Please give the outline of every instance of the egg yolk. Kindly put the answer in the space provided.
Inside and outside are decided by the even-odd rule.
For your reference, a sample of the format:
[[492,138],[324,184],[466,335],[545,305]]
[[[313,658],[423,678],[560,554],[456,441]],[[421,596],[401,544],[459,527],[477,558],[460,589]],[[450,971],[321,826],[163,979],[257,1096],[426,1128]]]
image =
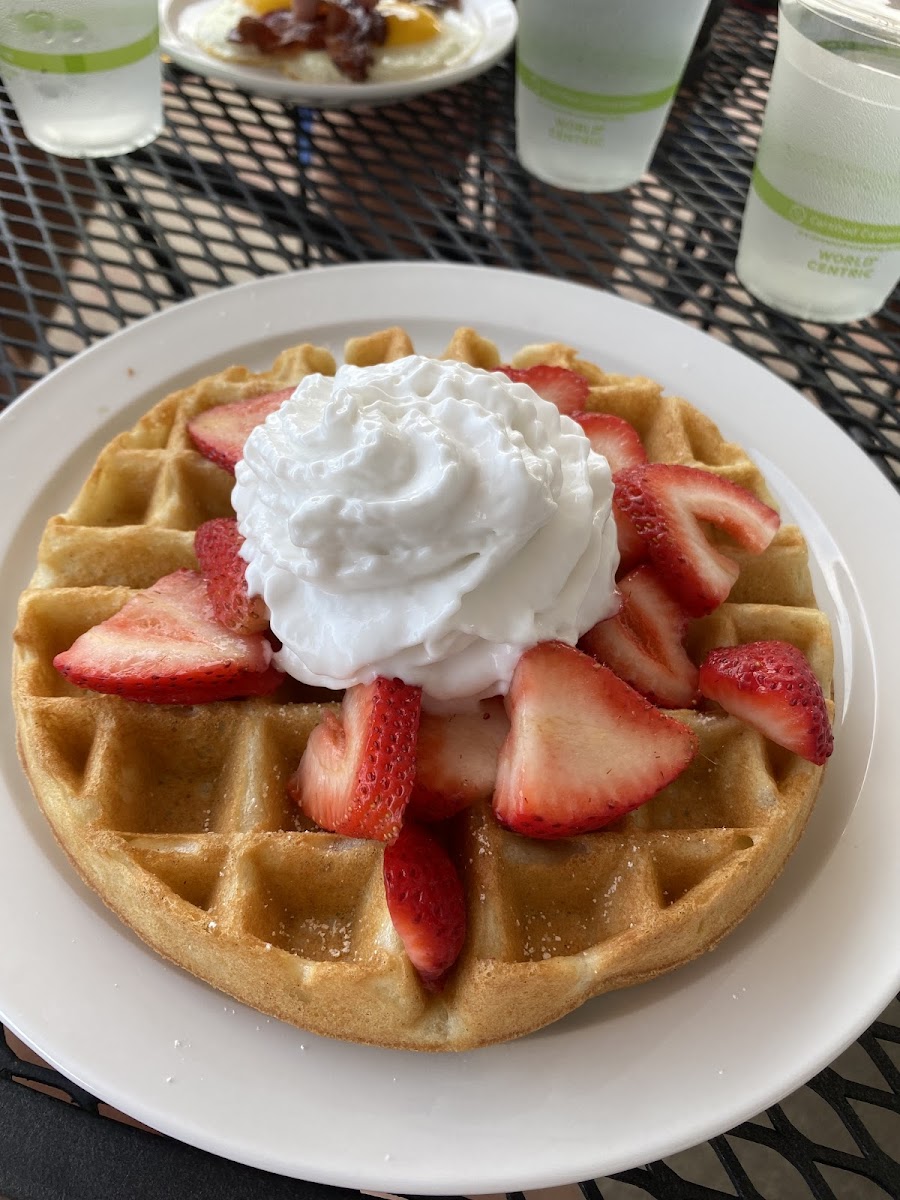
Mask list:
[[434,14],[414,4],[401,2],[403,0],[381,0],[377,9],[385,18],[387,29],[385,47],[419,44],[435,37],[440,31],[440,23]]
[[271,12],[290,9],[290,0],[245,0],[246,6],[259,16],[263,16]]

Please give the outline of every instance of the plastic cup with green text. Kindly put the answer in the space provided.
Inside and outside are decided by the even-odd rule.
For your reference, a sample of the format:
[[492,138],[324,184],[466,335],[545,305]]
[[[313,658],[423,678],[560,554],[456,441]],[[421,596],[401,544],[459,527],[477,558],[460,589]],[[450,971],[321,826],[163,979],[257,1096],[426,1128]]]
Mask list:
[[128,152],[151,142],[160,132],[163,124],[157,0],[0,0],[0,72],[28,140],[46,151],[63,156],[98,157]]
[[563,188],[588,192],[619,191],[638,181],[649,165],[662,132],[690,52],[710,0],[535,0],[518,0],[518,21],[516,108],[517,154],[522,164],[537,178]]
[[891,12],[885,0],[782,0],[779,17],[779,42],[761,136],[743,220],[736,270],[741,284],[769,306],[794,316],[825,323],[845,323],[879,311],[900,279],[900,12]]

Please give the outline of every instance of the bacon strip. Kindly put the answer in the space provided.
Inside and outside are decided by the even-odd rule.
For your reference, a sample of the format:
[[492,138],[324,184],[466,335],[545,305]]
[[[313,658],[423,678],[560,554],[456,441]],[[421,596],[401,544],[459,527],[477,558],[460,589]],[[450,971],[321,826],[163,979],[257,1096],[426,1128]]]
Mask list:
[[375,11],[376,0],[293,0],[292,10],[278,10],[258,17],[244,16],[228,37],[231,42],[253,46],[264,54],[278,55],[303,50],[325,50],[339,71],[355,82],[365,81],[373,60],[373,49],[384,44],[386,36],[386,24],[383,16]]
[[[386,20],[376,9],[377,0],[292,0],[292,9],[274,11],[261,16],[244,16],[229,35],[229,41],[254,47],[262,53],[276,56],[301,50],[324,50],[340,72],[355,82],[365,82],[374,58],[373,49],[384,44],[387,32]],[[425,0],[423,7],[437,8],[458,7],[458,0]]]

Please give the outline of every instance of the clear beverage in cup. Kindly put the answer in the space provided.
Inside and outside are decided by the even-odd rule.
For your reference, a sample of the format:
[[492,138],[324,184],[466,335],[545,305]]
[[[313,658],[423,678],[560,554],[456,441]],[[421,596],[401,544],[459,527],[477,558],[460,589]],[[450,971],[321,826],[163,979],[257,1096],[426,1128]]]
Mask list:
[[152,141],[163,127],[157,0],[40,0],[0,0],[0,72],[28,139],[46,151],[64,156],[95,157],[128,152]]
[[563,188],[589,192],[617,191],[637,182],[648,167],[664,127],[688,57],[702,23],[710,0],[546,0],[518,0],[516,115],[517,153],[522,165],[537,178]]
[[751,187],[744,215],[736,268],[739,281],[760,300],[790,315],[832,324],[870,316],[884,304],[900,277],[900,13],[883,0],[782,0],[779,19],[779,43]]

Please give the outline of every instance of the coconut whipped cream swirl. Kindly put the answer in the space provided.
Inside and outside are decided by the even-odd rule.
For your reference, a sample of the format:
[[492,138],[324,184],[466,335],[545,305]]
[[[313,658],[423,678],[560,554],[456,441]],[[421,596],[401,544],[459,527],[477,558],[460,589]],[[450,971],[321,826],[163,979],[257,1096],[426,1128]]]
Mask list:
[[261,595],[270,609],[272,630],[283,646],[274,661],[301,682],[339,689],[383,675],[420,686],[435,700],[456,701],[505,693],[523,649],[549,638],[574,644],[584,631],[616,610],[614,575],[618,563],[610,468],[594,451],[578,425],[522,383],[459,363],[414,356],[369,368],[341,367],[334,377],[309,375],[286,402],[249,436],[233,490],[250,595]]

